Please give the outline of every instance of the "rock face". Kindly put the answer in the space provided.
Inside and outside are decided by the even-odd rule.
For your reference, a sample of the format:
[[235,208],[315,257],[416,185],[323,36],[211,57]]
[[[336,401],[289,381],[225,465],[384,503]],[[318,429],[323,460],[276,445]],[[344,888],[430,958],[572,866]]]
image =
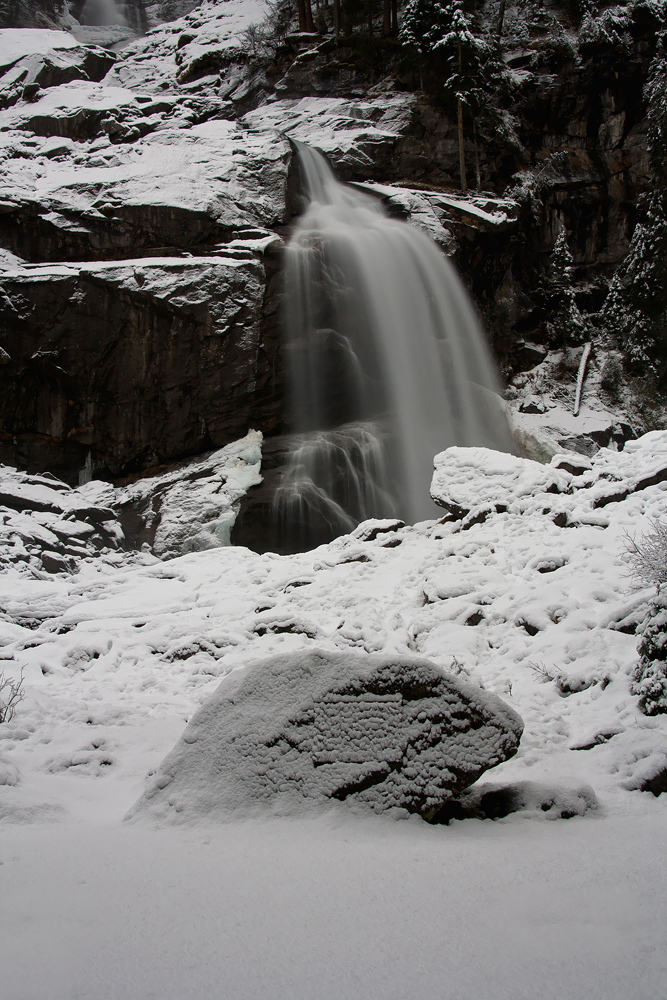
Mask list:
[[[5,364],[0,367],[0,459],[36,472],[50,469],[74,482],[89,452],[103,475],[117,476],[221,446],[256,427],[268,435],[285,430],[282,365],[278,337],[279,256],[273,253],[298,207],[289,135],[325,150],[344,179],[366,183],[398,215],[424,229],[457,261],[487,322],[500,364],[509,375],[538,367],[550,344],[548,300],[545,296],[551,247],[564,229],[574,256],[577,300],[584,312],[599,308],[614,268],[627,251],[638,197],[650,182],[646,152],[643,86],[657,35],[650,11],[638,16],[622,45],[560,43],[508,3],[503,44],[512,119],[474,144],[466,126],[469,184],[477,163],[483,192],[458,196],[457,120],[442,98],[442,81],[427,73],[422,88],[396,39],[286,34],[267,47],[258,26],[267,12],[263,0],[206,0],[182,18],[160,25],[116,54],[80,43],[65,31],[0,31],[0,339]],[[555,3],[549,9],[571,28],[572,12]],[[191,5],[178,1],[168,11],[179,14]],[[545,378],[564,367],[554,362]]]
[[192,819],[206,814],[220,817],[261,808],[289,813],[339,800],[382,811],[396,806],[427,817],[458,791],[468,786],[485,770],[515,754],[524,724],[515,712],[494,695],[445,674],[432,661],[401,655],[367,656],[310,649],[253,662],[226,679],[189,724],[177,746],[164,761],[150,789],[133,811]]
[[8,464],[52,471],[74,482],[90,451],[98,473],[119,475],[223,446],[256,425],[272,428],[280,418],[277,392],[276,343],[264,336],[265,267],[250,251],[203,257],[141,259],[119,262],[8,267],[0,281],[0,327],[5,353],[0,374],[2,388],[0,458]]

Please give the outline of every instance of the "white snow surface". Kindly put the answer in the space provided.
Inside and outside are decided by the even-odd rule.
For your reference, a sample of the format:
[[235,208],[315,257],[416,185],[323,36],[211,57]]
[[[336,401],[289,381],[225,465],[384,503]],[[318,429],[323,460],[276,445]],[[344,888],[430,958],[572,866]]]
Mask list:
[[77,41],[68,31],[41,29],[0,29],[0,67],[9,67],[27,55],[42,54],[51,50],[59,50],[75,48],[79,45]]
[[[372,522],[312,552],[285,557],[226,546],[161,561],[151,554],[100,553],[72,575],[35,575],[8,568],[0,581],[2,670],[13,679],[24,673],[26,694],[13,721],[0,725],[0,861],[3,988],[8,1000],[163,996],[182,1000],[225,995],[259,998],[415,998],[425,991],[456,1000],[493,992],[493,996],[621,1000],[659,996],[664,983],[665,801],[638,789],[667,764],[667,718],[642,716],[630,691],[630,673],[637,660],[635,627],[653,593],[635,583],[628,568],[627,539],[667,513],[667,483],[659,478],[667,448],[667,432],[653,432],[619,452],[601,450],[576,477],[554,464],[538,472],[529,461],[458,449],[438,457],[438,469],[459,469],[458,497],[486,491],[484,509],[410,526]],[[174,832],[121,823],[196,710],[212,695],[222,678],[254,659],[318,648],[335,652],[418,654],[499,696],[525,720],[518,755],[483,776],[487,787],[515,786],[521,811],[495,822],[469,819],[443,827],[351,815],[343,804],[319,816],[191,824]],[[591,789],[600,807],[583,810]],[[563,491],[546,492],[545,476]]]

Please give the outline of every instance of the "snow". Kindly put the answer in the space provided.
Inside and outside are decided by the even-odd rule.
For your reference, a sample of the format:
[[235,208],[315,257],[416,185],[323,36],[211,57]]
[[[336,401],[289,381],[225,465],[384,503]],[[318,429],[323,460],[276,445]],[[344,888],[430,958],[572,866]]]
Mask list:
[[[109,80],[117,80],[132,88],[176,91],[202,68],[223,66],[234,59],[245,63],[247,51],[246,32],[252,25],[261,23],[267,12],[267,4],[262,0],[205,0],[189,14],[155,28],[123,49],[123,58],[111,72]],[[216,71],[215,82],[219,79]]]
[[108,113],[108,130],[144,127],[147,105],[138,105],[130,91],[96,84],[78,83],[59,87],[38,102],[0,111],[0,159],[3,171],[3,202],[10,206],[37,203],[53,224],[75,226],[80,223],[68,218],[68,213],[91,214],[101,220],[100,209],[125,211],[130,206],[164,205],[210,216],[216,222],[236,229],[244,225],[265,226],[284,220],[289,145],[274,132],[257,132],[221,119],[192,127],[190,121],[178,122],[167,105],[153,131],[131,143],[113,143],[103,135],[94,143],[83,145],[58,137],[58,156],[54,159],[53,136],[43,138],[13,129],[31,128],[31,123],[48,121],[57,134],[62,119],[62,133],[88,113],[101,120]]
[[[425,993],[450,998],[641,1000],[664,993],[666,799],[640,790],[667,766],[667,718],[643,716],[631,690],[637,635],[654,592],[633,580],[626,541],[667,515],[667,432],[660,431],[587,459],[574,455],[579,471],[560,469],[563,435],[605,430],[616,418],[585,406],[575,419],[564,403],[543,413],[515,415],[553,464],[457,449],[438,457],[434,488],[451,508],[441,523],[367,522],[350,535],[310,553],[284,557],[225,546],[236,500],[258,477],[256,444],[198,468],[193,483],[171,471],[118,489],[90,482],[73,497],[58,484],[2,475],[26,510],[2,507],[0,537],[7,564],[0,579],[0,672],[25,684],[26,696],[12,722],[0,724],[0,957],[6,1000],[98,1000],[227,996],[269,1000],[407,1000]],[[468,803],[507,788],[518,811],[493,822],[464,819],[447,827],[352,813],[344,803],[323,812],[195,822],[155,829],[143,817],[124,823],[197,712],[252,660],[299,659],[317,647],[329,655],[427,657],[468,685],[498,696],[526,722],[519,752],[463,796]],[[284,219],[289,146],[280,133],[305,139],[357,171],[408,131],[410,98],[277,100],[233,125],[216,96],[198,126],[196,109],[174,101],[210,57],[216,67],[240,56],[243,29],[261,15],[261,3],[210,3],[134,42],[102,85],[75,82],[2,112],[3,206],[43,204],[55,226],[76,225],[67,213],[99,216],[103,208],[163,204],[205,213],[222,224],[269,227]],[[213,257],[28,265],[2,250],[3,274],[97,273],[131,287],[139,268],[167,290],[183,268],[241,267],[244,253],[264,251],[276,237],[264,233],[234,240]],[[158,489],[165,498],[152,551],[126,553],[107,541],[94,555],[85,503],[105,508],[148,503]],[[439,195],[440,202],[377,185],[446,244],[448,217],[496,230],[511,220],[512,204]],[[0,32],[0,64],[77,43],[65,32]],[[84,145],[66,131],[78,113],[107,116],[112,132]],[[45,573],[37,551],[67,555],[71,571]],[[48,137],[31,132],[40,116],[52,122]],[[219,87],[217,67],[202,89]]]
[[339,169],[371,169],[381,152],[393,149],[399,137],[407,133],[411,125],[415,98],[408,94],[382,94],[371,99],[357,99],[314,97],[280,100],[266,104],[244,115],[241,122],[251,128],[274,129],[285,135],[308,144],[326,154]]
[[40,29],[0,29],[0,67],[9,67],[27,55],[42,54],[50,50],[59,50],[77,48],[79,43],[67,31]]
[[515,753],[522,730],[521,718],[496,697],[471,684],[443,675],[439,667],[428,660],[402,656],[370,656],[313,649],[253,661],[226,678],[189,724],[177,746],[165,760],[135,811],[168,818],[194,819],[212,814],[224,819],[265,808],[296,813],[337,800],[381,811],[390,809],[429,814],[486,770]]

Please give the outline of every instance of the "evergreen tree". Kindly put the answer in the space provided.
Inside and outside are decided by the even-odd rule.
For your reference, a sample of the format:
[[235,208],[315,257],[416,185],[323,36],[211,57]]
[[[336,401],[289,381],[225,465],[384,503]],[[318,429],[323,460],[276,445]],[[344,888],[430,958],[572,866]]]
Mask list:
[[475,14],[463,0],[409,0],[404,13],[400,37],[403,43],[416,54],[423,88],[423,71],[428,65],[442,77],[445,96],[454,102],[457,111],[461,186],[464,191],[467,186],[465,160],[464,127],[472,123],[474,136],[479,128],[484,135],[504,133],[504,138],[513,138],[497,99],[506,88],[506,73],[499,53],[498,38],[486,38],[478,31]]
[[664,56],[664,46],[653,61],[646,89],[648,128],[647,141],[655,189],[640,200],[642,217],[635,228],[628,254],[612,281],[602,314],[605,327],[631,360],[661,378],[667,369],[667,63]]
[[555,343],[567,345],[580,342],[586,332],[586,325],[576,302],[573,282],[574,266],[573,258],[568,246],[566,234],[563,230],[557,238],[552,251],[546,298],[548,315],[547,326],[551,340]]

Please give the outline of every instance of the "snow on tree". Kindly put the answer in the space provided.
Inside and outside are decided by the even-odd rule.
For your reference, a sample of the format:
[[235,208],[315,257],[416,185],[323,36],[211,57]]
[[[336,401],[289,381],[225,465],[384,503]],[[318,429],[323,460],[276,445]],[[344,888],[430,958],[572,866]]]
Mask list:
[[655,188],[640,200],[641,218],[634,231],[628,255],[613,277],[601,317],[607,330],[633,362],[661,377],[667,369],[667,63],[664,52],[667,35],[667,4],[663,4],[663,38],[651,67],[646,89],[648,130],[647,143]]
[[508,117],[499,109],[498,96],[507,86],[507,76],[499,54],[497,37],[484,37],[478,26],[476,16],[462,0],[410,0],[404,12],[400,37],[404,45],[416,54],[420,75],[420,83],[423,89],[423,71],[427,64],[433,67],[442,79],[444,94],[456,103],[458,126],[461,189],[466,190],[467,185],[464,136],[464,118],[472,118],[475,146],[478,125],[487,131],[501,131],[500,125]]
[[642,636],[638,648],[640,659],[634,670],[631,688],[632,693],[638,696],[641,710],[648,715],[655,715],[659,713],[667,713],[667,593],[663,586],[658,588],[658,593],[652,604],[647,618],[642,629]]
[[562,231],[557,238],[552,251],[547,290],[547,308],[549,312],[547,327],[552,341],[561,344],[579,343],[586,332],[586,325],[577,305],[573,283],[574,261],[568,246],[566,232]]

